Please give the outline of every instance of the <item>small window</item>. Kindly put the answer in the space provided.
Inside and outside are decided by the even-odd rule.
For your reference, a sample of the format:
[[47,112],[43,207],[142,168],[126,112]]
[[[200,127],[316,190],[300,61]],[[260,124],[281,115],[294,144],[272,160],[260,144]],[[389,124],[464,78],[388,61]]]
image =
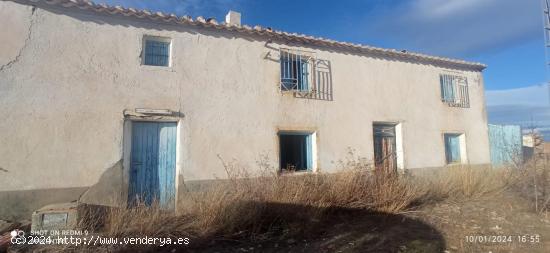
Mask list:
[[312,60],[310,56],[303,55],[284,50],[280,50],[280,55],[281,79],[281,90],[286,91],[294,90],[297,91],[310,91],[311,83],[311,64]]
[[464,150],[464,143],[463,138],[464,138],[463,134],[444,134],[445,149],[446,163],[449,164],[455,164],[462,163],[465,157]]
[[450,106],[457,107],[469,107],[469,98],[468,85],[466,77],[443,74],[440,75],[441,97],[442,101],[446,103]]
[[169,39],[156,37],[144,37],[143,63],[144,65],[157,66],[163,66],[167,67],[170,66],[170,51],[171,43]]
[[279,132],[280,156],[280,167],[282,171],[307,171],[313,169],[313,158],[314,152],[313,150],[315,134],[298,132]]

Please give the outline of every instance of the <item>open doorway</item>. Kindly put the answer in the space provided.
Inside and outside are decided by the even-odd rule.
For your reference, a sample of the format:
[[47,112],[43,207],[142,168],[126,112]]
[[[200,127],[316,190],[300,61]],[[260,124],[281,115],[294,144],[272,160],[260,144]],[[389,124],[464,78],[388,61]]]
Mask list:
[[279,132],[279,136],[280,166],[281,170],[292,171],[305,171],[313,169],[313,144],[314,134],[301,132],[288,132]]

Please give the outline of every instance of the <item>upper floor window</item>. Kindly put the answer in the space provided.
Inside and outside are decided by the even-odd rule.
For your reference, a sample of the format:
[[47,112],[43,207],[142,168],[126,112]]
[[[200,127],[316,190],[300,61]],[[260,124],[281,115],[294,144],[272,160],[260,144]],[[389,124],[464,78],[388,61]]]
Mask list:
[[170,64],[171,42],[169,38],[154,37],[150,37],[146,36],[143,41],[144,41],[143,57],[143,64],[153,66],[163,66],[167,67],[171,65]]
[[311,88],[311,81],[310,79],[312,67],[311,66],[312,61],[312,57],[291,52],[287,50],[281,50],[280,58],[281,76],[281,90],[286,91],[292,90],[308,92]]
[[281,48],[279,52],[280,70],[280,91],[292,91],[295,97],[323,100],[333,100],[333,96],[331,62],[328,60],[319,59],[314,57],[314,53],[310,52],[286,49]]
[[467,78],[462,76],[457,76],[445,74],[440,74],[441,97],[442,101],[446,103],[450,106],[459,107],[469,107],[469,96]]

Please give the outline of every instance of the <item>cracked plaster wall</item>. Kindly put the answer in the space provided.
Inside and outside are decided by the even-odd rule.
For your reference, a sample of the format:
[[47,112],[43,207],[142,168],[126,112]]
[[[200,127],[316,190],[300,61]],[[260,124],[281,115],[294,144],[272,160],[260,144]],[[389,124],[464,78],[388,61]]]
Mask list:
[[[334,101],[299,99],[279,93],[279,66],[276,58],[265,59],[267,52],[274,58],[280,45],[272,42],[267,48],[265,40],[234,36],[228,32],[218,32],[188,27],[157,24],[107,16],[97,16],[55,8],[47,9],[37,8],[33,14],[32,7],[1,1],[0,6],[0,62],[4,68],[0,73],[0,173],[0,191],[68,188],[96,186],[106,171],[123,158],[124,110],[138,108],[168,109],[186,115],[180,122],[178,176],[187,181],[212,179],[226,175],[217,155],[246,167],[255,168],[262,155],[268,154],[268,164],[276,167],[278,156],[277,129],[315,129],[318,137],[318,166],[323,171],[335,171],[338,159],[345,159],[349,147],[355,149],[356,155],[373,158],[372,121],[398,121],[403,123],[404,160],[407,168],[443,166],[445,162],[443,131],[466,132],[468,159],[473,164],[489,163],[489,151],[483,93],[483,81],[480,72],[445,69],[440,67],[303,47],[320,58],[330,60],[333,74]],[[460,73],[467,76],[470,82],[471,109],[451,108],[440,102],[439,74],[443,72]],[[168,68],[142,66],[140,56],[143,35],[168,37],[172,39],[172,66]],[[111,184],[119,184],[121,180],[117,177]]]

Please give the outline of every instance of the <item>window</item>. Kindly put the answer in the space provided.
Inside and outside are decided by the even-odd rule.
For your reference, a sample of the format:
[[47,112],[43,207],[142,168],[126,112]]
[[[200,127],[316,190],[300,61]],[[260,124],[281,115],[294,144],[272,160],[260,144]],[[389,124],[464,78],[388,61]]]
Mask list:
[[331,62],[328,60],[318,59],[314,57],[315,53],[311,52],[286,49],[281,48],[279,52],[280,68],[280,91],[292,91],[295,97],[322,100],[333,101],[333,95],[331,66]]
[[280,66],[281,64],[281,90],[286,91],[290,90],[305,91],[310,91],[310,78],[311,68],[310,63],[312,58],[304,55],[297,54],[282,50],[281,53]]
[[170,51],[171,44],[170,39],[165,38],[153,37],[144,37],[143,63],[144,65],[157,66],[166,66],[164,67],[170,66]]
[[441,97],[442,101],[446,103],[450,106],[457,107],[469,107],[469,100],[468,85],[466,77],[449,75],[445,74],[440,74]]
[[463,134],[444,134],[445,149],[446,163],[451,164],[463,163],[466,159],[465,158],[465,140]]
[[314,169],[314,162],[315,133],[289,132],[283,131],[285,132],[279,132],[280,156],[280,169],[286,171],[306,171]]

